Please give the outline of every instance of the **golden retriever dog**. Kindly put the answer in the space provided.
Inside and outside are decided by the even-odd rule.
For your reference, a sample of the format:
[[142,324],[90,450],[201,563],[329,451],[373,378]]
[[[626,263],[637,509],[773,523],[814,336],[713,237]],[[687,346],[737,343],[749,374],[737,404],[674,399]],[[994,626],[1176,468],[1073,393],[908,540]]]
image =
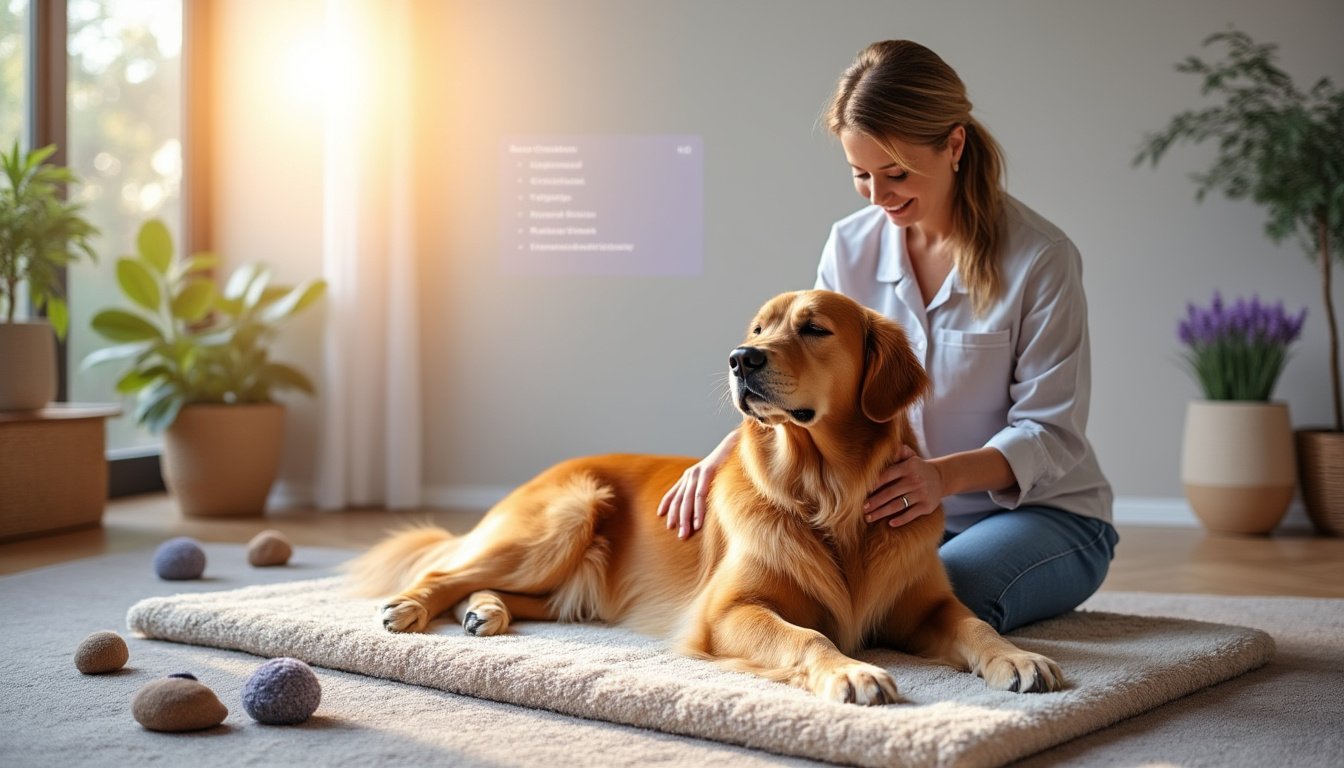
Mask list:
[[900,326],[836,292],[806,291],[781,295],[764,304],[728,361],[733,401],[744,416],[738,448],[713,478],[702,532],[683,542],[655,514],[662,496],[697,459],[638,455],[609,455],[563,461],[512,492],[461,538],[437,528],[410,529],[381,542],[349,568],[365,594],[391,595],[380,607],[381,623],[391,632],[418,632],[463,601],[463,627],[474,636],[503,634],[512,620],[602,621],[670,639],[681,652],[803,688],[829,700],[872,705],[898,701],[897,685],[887,670],[850,657],[865,645],[900,649],[975,673],[994,689],[1025,692],[1058,690],[1064,680],[1055,661],[1015,647],[955,598],[937,552],[943,531],[942,509],[899,527],[866,523],[861,508],[883,469],[913,440],[903,409],[923,395],[928,381]]

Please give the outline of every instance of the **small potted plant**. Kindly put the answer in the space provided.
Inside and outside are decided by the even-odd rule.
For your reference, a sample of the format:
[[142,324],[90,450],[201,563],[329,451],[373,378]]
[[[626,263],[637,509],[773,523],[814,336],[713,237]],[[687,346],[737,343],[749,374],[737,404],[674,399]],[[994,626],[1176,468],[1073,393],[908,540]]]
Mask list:
[[1195,175],[1197,200],[1213,189],[1233,199],[1249,198],[1267,209],[1266,234],[1276,243],[1295,235],[1320,270],[1327,331],[1334,420],[1332,427],[1298,430],[1299,474],[1308,514],[1320,531],[1344,536],[1344,405],[1341,400],[1339,335],[1332,295],[1332,260],[1344,260],[1344,95],[1325,77],[1303,92],[1275,63],[1275,45],[1256,45],[1248,35],[1235,29],[1208,37],[1204,45],[1225,44],[1228,48],[1227,59],[1210,64],[1192,55],[1176,69],[1203,77],[1203,95],[1219,97],[1219,103],[1176,115],[1162,132],[1149,135],[1133,163],[1148,161],[1155,165],[1177,141],[1216,142],[1217,158],[1206,173]]
[[1185,358],[1206,399],[1191,402],[1187,410],[1181,468],[1182,485],[1192,508],[1206,528],[1216,532],[1254,534],[1268,533],[1281,521],[1293,496],[1296,472],[1292,428],[1286,403],[1270,401],[1273,390],[1286,362],[1288,347],[1299,337],[1307,310],[1289,316],[1281,304],[1264,305],[1257,298],[1239,299],[1229,307],[1216,292],[1208,309],[1189,304],[1187,315],[1178,325],[1178,337],[1185,349]]
[[89,354],[84,367],[115,361],[128,366],[116,385],[118,392],[136,395],[135,419],[152,433],[164,433],[163,467],[165,482],[185,515],[202,516],[261,514],[280,463],[285,409],[272,395],[287,389],[313,394],[313,383],[299,370],[270,358],[270,347],[282,323],[323,297],[326,282],[317,278],[292,288],[270,284],[268,269],[256,263],[239,266],[220,290],[210,275],[218,260],[203,253],[175,261],[171,236],[162,222],[152,219],[137,234],[137,254],[117,259],[117,283],[133,308],[100,310],[92,319],[93,330],[117,344]]
[[[98,232],[81,214],[81,206],[63,199],[63,187],[77,181],[71,170],[44,162],[56,151],[53,145],[22,154],[16,140],[9,152],[0,155],[5,182],[0,194],[0,328],[0,411],[35,410],[44,407],[56,394],[56,337],[64,338],[68,325],[68,313],[61,286],[61,270],[82,258],[96,259],[91,240]],[[38,319],[17,319],[22,287],[26,287],[29,314]]]

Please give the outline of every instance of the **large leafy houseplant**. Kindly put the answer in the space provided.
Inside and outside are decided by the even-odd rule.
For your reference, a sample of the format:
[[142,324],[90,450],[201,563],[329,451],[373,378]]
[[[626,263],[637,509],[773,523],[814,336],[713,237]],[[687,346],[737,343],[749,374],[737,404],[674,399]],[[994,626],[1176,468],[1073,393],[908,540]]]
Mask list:
[[1289,76],[1276,65],[1276,45],[1257,45],[1248,34],[1234,29],[1207,37],[1203,45],[1226,45],[1226,59],[1210,63],[1192,55],[1177,66],[1178,71],[1203,77],[1202,95],[1216,99],[1210,106],[1177,114],[1162,131],[1148,135],[1133,164],[1158,163],[1175,143],[1214,141],[1218,146],[1215,162],[1206,172],[1193,175],[1198,200],[1215,189],[1232,199],[1250,199],[1267,210],[1266,234],[1276,243],[1295,235],[1320,268],[1330,348],[1330,364],[1335,432],[1344,432],[1338,329],[1332,294],[1332,258],[1344,259],[1344,91],[1337,90],[1327,78],[1321,78],[1307,91],[1300,90]]
[[273,392],[290,389],[313,394],[314,388],[308,377],[292,366],[270,359],[270,347],[282,323],[323,297],[326,285],[322,279],[311,279],[295,287],[271,285],[269,271],[258,263],[239,266],[220,290],[210,275],[218,260],[207,253],[174,260],[172,238],[163,223],[153,219],[142,226],[137,236],[137,253],[117,260],[116,273],[119,288],[132,305],[132,309],[106,309],[93,316],[92,327],[98,334],[119,344],[92,353],[84,360],[84,367],[110,362],[129,364],[115,386],[120,393],[136,393],[135,419],[152,432],[161,432],[173,424],[183,407],[194,404],[247,404],[272,402]]
[[1330,349],[1329,360],[1334,421],[1332,429],[1299,429],[1296,433],[1298,474],[1309,517],[1320,531],[1344,536],[1344,405],[1341,401],[1339,333],[1332,293],[1332,260],[1344,260],[1344,95],[1325,77],[1303,91],[1275,64],[1276,46],[1256,44],[1246,33],[1233,29],[1207,37],[1205,45],[1226,45],[1226,58],[1210,63],[1191,55],[1177,69],[1203,78],[1202,94],[1214,101],[1209,106],[1176,114],[1164,130],[1147,136],[1133,163],[1148,161],[1155,165],[1176,142],[1216,142],[1216,160],[1207,171],[1194,175],[1198,200],[1214,189],[1233,199],[1249,199],[1267,209],[1266,234],[1276,243],[1294,235],[1319,266]]
[[64,338],[68,325],[68,313],[61,285],[61,270],[80,259],[97,260],[91,241],[99,231],[82,216],[82,205],[63,199],[63,188],[79,180],[71,170],[45,162],[57,149],[52,145],[22,153],[16,140],[9,152],[0,154],[5,184],[0,190],[0,306],[4,311],[4,323],[15,323],[21,287],[26,286],[30,314],[46,316],[59,337]]

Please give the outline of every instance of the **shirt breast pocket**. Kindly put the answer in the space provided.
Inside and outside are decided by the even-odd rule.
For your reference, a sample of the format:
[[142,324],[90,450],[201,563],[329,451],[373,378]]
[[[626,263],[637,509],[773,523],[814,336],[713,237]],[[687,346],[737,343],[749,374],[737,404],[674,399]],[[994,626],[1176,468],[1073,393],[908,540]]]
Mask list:
[[1005,411],[1010,403],[1009,390],[1014,361],[1010,330],[982,331],[963,331],[937,328],[935,337],[937,345],[933,353],[931,376],[934,392],[935,405],[939,410],[969,412]]

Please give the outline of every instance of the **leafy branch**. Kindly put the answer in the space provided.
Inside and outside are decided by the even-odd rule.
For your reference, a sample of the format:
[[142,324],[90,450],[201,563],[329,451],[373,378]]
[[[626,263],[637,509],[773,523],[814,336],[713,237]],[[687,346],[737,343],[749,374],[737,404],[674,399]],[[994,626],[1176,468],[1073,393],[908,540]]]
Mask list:
[[68,325],[68,309],[63,297],[61,274],[66,267],[83,257],[96,261],[91,240],[99,231],[81,216],[82,206],[64,200],[62,194],[65,187],[78,181],[76,175],[68,169],[45,162],[57,149],[51,145],[23,154],[16,140],[10,151],[0,155],[6,185],[0,191],[0,304],[5,310],[5,322],[15,322],[20,285],[26,285],[31,311],[36,314],[45,313],[59,337],[64,338]]

